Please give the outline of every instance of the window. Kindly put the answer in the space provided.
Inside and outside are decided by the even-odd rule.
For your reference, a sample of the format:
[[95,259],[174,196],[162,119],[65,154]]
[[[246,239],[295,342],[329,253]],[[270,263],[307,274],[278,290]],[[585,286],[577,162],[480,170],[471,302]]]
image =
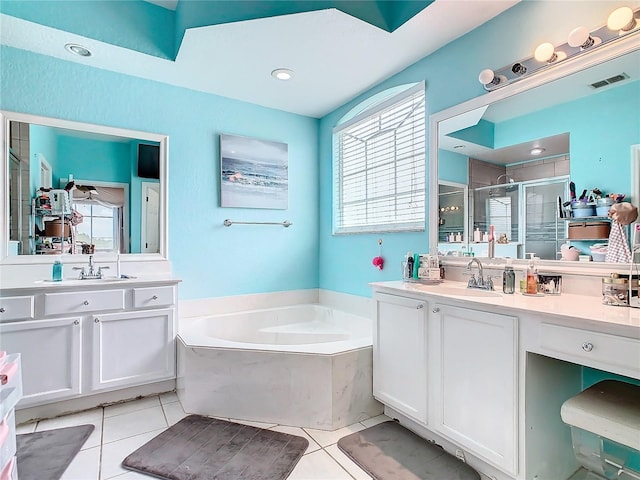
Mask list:
[[425,108],[424,84],[420,83],[369,108],[355,117],[334,129],[333,184],[334,223],[333,230],[335,234],[393,231],[425,230],[425,165],[426,161]]
[[84,203],[74,203],[73,208],[82,215],[84,221],[76,226],[76,242],[80,244],[95,244],[95,251],[117,251],[118,247],[117,243],[118,219],[117,208],[107,207],[98,204]]

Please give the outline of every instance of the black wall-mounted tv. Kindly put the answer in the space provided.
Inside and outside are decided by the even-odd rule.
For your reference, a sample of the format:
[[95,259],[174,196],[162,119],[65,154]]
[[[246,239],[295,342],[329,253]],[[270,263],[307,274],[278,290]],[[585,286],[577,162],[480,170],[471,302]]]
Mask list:
[[159,179],[159,175],[160,171],[159,166],[159,145],[139,144],[138,147],[138,166],[137,171],[138,177],[154,179]]

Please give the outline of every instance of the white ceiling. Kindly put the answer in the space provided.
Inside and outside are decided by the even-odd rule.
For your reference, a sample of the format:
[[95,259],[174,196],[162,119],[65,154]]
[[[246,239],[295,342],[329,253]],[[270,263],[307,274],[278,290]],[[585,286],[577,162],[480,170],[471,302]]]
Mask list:
[[[312,117],[322,117],[371,87],[489,20],[520,0],[437,0],[392,33],[387,32],[335,9],[317,11],[196,28],[187,30],[176,61],[170,61],[5,15],[0,15],[0,42],[6,45],[104,69],[193,89]],[[64,50],[64,45],[69,42],[82,44],[94,53],[90,58],[76,57]],[[294,80],[286,82],[276,81],[270,75],[271,71],[281,67],[295,70]],[[168,8],[175,8],[175,2],[159,0],[152,2]]]

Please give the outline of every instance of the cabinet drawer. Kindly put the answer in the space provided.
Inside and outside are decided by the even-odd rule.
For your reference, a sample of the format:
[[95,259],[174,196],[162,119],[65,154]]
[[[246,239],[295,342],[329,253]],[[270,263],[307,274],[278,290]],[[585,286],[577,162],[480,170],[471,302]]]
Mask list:
[[172,305],[175,303],[174,294],[174,288],[171,286],[161,286],[159,287],[135,288],[133,294],[133,298],[134,308],[156,307]]
[[540,344],[543,350],[557,352],[562,357],[570,361],[606,370],[620,371],[624,374],[636,377],[640,376],[640,339],[617,336],[597,332],[543,323],[540,327]]
[[6,297],[0,298],[0,322],[7,321],[25,319],[30,319],[34,318],[34,296],[17,296],[15,297]]
[[94,291],[80,292],[58,293],[48,293],[44,295],[45,300],[44,311],[45,315],[70,314],[74,314],[93,311],[116,310],[124,309],[125,304],[124,295],[124,290],[116,290]]

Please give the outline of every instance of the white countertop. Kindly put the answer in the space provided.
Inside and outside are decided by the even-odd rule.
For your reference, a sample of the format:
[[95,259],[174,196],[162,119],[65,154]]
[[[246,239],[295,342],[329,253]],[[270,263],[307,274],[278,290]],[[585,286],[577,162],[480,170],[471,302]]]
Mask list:
[[618,325],[637,328],[636,336],[640,339],[640,308],[613,306],[603,305],[601,296],[589,296],[570,294],[534,296],[526,296],[520,293],[510,294],[505,294],[498,290],[490,292],[474,289],[468,289],[465,282],[446,281],[437,285],[427,285],[399,281],[387,282],[378,282],[369,284],[375,289],[383,292],[394,293],[424,294],[437,299],[451,299],[467,303],[529,313],[539,313],[557,316],[590,323]]
[[152,276],[138,276],[125,279],[119,279],[115,277],[107,277],[96,280],[65,279],[59,282],[55,282],[48,280],[25,281],[13,282],[10,286],[1,285],[0,292],[4,295],[13,293],[25,290],[45,292],[64,290],[82,290],[120,287],[123,288],[149,286],[160,284],[176,284],[182,281],[170,275],[154,275]]

